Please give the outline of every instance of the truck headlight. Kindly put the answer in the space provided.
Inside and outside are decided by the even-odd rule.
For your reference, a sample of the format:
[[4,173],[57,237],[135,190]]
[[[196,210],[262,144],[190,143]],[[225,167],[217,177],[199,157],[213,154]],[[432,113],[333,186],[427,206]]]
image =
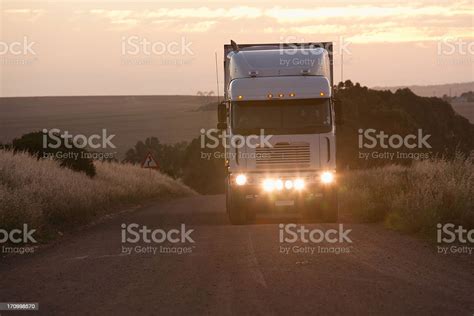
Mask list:
[[263,187],[264,191],[269,192],[273,191],[275,187],[275,181],[272,179],[265,179],[263,182]]
[[303,179],[296,179],[294,182],[294,187],[296,190],[300,190],[304,189],[305,185],[305,183]]
[[279,190],[279,191],[283,189],[284,185],[283,181],[281,179],[277,179],[279,180],[276,180],[275,185],[277,190]]
[[334,173],[330,171],[326,171],[322,173],[320,177],[322,183],[327,184],[329,184],[333,182],[334,180]]
[[235,181],[237,185],[241,186],[246,184],[247,182],[247,178],[244,174],[240,174],[236,176]]

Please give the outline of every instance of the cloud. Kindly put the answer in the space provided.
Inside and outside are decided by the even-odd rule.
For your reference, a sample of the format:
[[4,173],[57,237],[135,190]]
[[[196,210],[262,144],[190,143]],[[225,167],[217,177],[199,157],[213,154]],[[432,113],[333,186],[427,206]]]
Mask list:
[[362,5],[358,6],[352,5],[344,6],[322,7],[310,9],[304,8],[289,8],[276,7],[266,10],[264,15],[275,19],[280,23],[296,24],[304,22],[326,20],[334,20],[338,19],[347,20],[365,20],[387,18],[403,19],[416,17],[417,18],[436,17],[440,18],[466,15],[471,16],[474,14],[474,7],[461,5],[425,6],[418,7],[414,6],[404,6],[400,5],[394,6],[388,6]]
[[185,24],[181,29],[182,32],[188,32],[192,33],[197,32],[205,32],[209,31],[211,27],[217,23],[216,21],[204,21],[202,22],[201,22]]
[[207,7],[189,8],[164,8],[153,10],[149,9],[140,11],[124,10],[116,10],[94,9],[89,10],[89,14],[98,15],[111,20],[118,19],[122,19],[126,17],[132,17],[146,21],[150,19],[201,19],[254,19],[262,16],[264,10],[255,7],[239,6],[237,7],[212,9]]
[[262,16],[263,10],[255,7],[241,6],[236,6],[238,7],[212,9],[207,7],[191,8],[178,8],[176,9],[164,8],[156,10],[147,10],[142,16],[145,18],[170,18],[189,19],[193,18],[210,19],[254,19]]
[[6,9],[2,11],[3,15],[7,18],[15,20],[19,20],[31,23],[36,21],[47,12],[46,10],[42,9]]
[[[192,7],[192,2],[179,3],[173,7],[162,6],[154,8],[151,1],[147,9],[135,9],[131,3],[122,4],[118,3],[92,7],[90,3],[70,10],[71,15],[64,15],[65,11],[61,9],[54,10],[54,6],[48,6],[48,14],[57,19],[65,17],[67,22],[73,22],[73,27],[93,26],[98,29],[113,30],[128,30],[133,29],[139,32],[151,28],[159,32],[172,32],[199,33],[212,31],[220,32],[274,34],[282,36],[289,35],[301,35],[306,37],[323,36],[351,38],[355,41],[381,42],[386,41],[417,41],[438,39],[442,37],[473,37],[472,26],[474,11],[471,0],[437,2],[419,1],[418,2],[389,4],[383,1],[359,2],[347,5],[341,2],[322,3],[318,6],[295,3],[292,7],[281,5],[265,6],[257,4],[240,6],[229,4],[218,7],[217,3],[207,6]],[[44,14],[45,10],[17,8],[10,8],[2,12],[17,19],[28,19],[35,21]],[[275,0],[274,4],[283,2]]]

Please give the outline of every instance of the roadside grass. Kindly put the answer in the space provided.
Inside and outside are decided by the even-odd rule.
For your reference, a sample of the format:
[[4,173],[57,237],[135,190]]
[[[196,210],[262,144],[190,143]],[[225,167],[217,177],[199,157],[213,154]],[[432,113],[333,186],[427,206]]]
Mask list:
[[435,232],[437,223],[452,223],[469,228],[474,227],[474,167],[472,159],[459,155],[452,160],[441,159],[416,162],[410,167],[405,167],[394,165],[378,168],[349,172],[344,177],[340,192],[341,207],[351,213],[358,219],[365,222],[384,222],[389,228],[405,232],[431,236]]
[[146,170],[135,165],[103,162],[96,162],[97,176],[91,178],[82,173],[75,172],[69,169],[60,167],[57,161],[49,160],[38,160],[25,153],[14,154],[9,151],[0,150],[0,228],[8,229],[21,228],[24,223],[37,230],[38,239],[49,239],[53,233],[70,229],[77,226],[86,224],[106,214],[114,212],[122,206],[154,198],[168,198],[195,194],[195,192],[180,182],[153,170]]

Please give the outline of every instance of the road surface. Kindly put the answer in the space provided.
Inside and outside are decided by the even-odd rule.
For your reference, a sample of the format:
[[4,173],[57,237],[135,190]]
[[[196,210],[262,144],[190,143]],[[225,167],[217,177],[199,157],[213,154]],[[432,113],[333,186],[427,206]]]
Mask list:
[[[34,254],[0,259],[0,302],[40,302],[39,312],[28,312],[27,315],[184,315],[192,314],[221,315],[263,315],[310,314],[314,315],[347,314],[398,315],[402,314],[451,315],[474,315],[474,268],[472,256],[437,255],[436,245],[385,229],[382,225],[345,223],[343,228],[350,229],[350,243],[345,240],[340,244],[305,244],[299,241],[293,244],[279,242],[280,222],[291,223],[288,219],[284,221],[258,219],[259,223],[246,226],[231,226],[226,218],[224,196],[195,196],[146,206],[135,212],[126,213],[80,232]],[[189,253],[141,253],[123,254],[121,236],[123,223],[133,223],[166,230],[185,224],[187,229],[193,229],[191,236],[194,243],[188,241],[184,244],[161,244],[173,247],[188,247]],[[343,248],[348,251],[340,254],[309,252],[317,246],[326,249]],[[299,223],[308,228],[325,230],[338,228],[337,224],[317,224]],[[0,312],[0,315],[21,315],[17,312]],[[290,247],[289,254],[281,253]]]

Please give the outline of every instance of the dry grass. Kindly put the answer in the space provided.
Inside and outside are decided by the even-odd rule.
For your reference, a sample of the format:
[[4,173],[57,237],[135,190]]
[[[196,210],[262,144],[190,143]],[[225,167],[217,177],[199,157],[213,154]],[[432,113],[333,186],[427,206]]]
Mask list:
[[84,224],[99,216],[114,211],[118,206],[152,198],[165,198],[195,194],[192,190],[180,183],[156,171],[145,170],[137,166],[114,163],[96,163],[97,175],[93,180],[82,173],[74,172],[68,169],[59,167],[57,162],[49,160],[37,160],[26,154],[15,154],[5,151],[0,151],[0,227],[5,228],[21,227],[24,222],[38,229],[39,234],[51,228],[66,229],[76,225]]
[[411,167],[391,166],[361,171],[356,171],[346,175],[340,194],[342,207],[353,214],[361,220],[370,222],[383,221],[390,227],[402,231],[420,233],[431,233],[435,228],[437,223],[444,223],[448,222],[470,227],[474,227],[474,167],[472,159],[467,159],[458,155],[454,160],[443,160],[423,161],[416,163]]

